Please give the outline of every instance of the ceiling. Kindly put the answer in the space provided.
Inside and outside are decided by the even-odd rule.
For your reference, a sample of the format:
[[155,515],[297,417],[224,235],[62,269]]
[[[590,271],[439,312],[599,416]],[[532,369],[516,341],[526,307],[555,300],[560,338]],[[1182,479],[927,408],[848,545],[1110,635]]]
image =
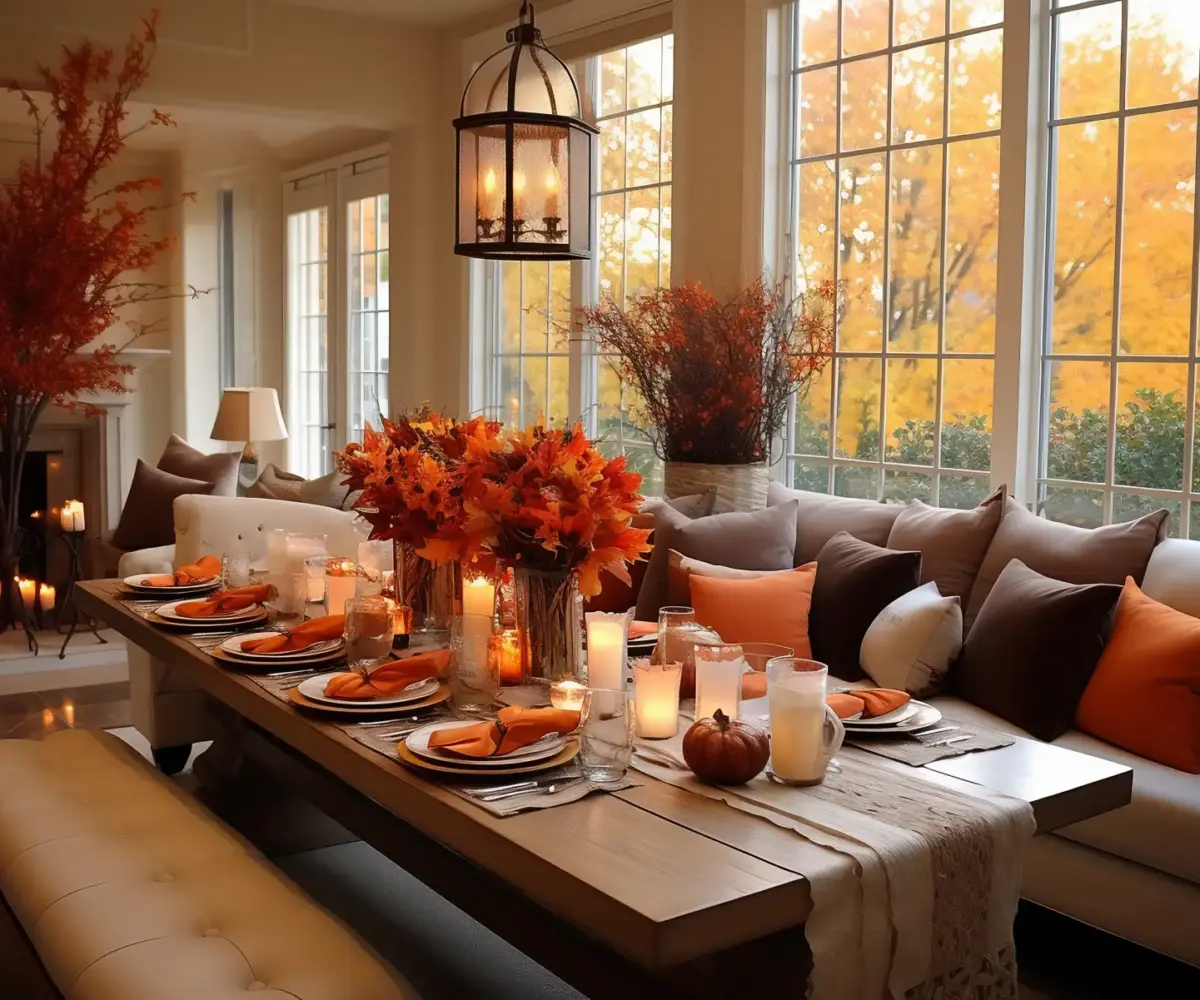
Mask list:
[[[504,0],[278,0],[280,2],[350,13],[395,19],[403,22],[427,26],[451,24],[481,12],[504,6]],[[519,0],[511,0],[514,12],[519,8]]]

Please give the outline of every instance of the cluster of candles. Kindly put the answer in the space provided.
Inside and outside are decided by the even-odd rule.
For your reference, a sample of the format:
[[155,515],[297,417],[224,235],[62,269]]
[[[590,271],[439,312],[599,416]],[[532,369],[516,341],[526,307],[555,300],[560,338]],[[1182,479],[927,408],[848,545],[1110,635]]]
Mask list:
[[56,597],[55,587],[50,584],[43,583],[39,585],[36,580],[19,577],[14,577],[14,581],[17,585],[26,609],[32,610],[36,600],[40,605],[43,611],[50,611],[54,609]]
[[72,499],[66,501],[59,512],[59,521],[61,530],[65,532],[83,532],[86,526],[84,506],[81,501]]

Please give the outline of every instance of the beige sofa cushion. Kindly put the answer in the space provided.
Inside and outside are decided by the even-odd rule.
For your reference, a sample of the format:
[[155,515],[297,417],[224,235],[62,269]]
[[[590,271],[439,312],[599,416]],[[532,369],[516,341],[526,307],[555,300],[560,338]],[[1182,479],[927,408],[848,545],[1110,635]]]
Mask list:
[[245,495],[250,498],[283,500],[324,506],[342,510],[349,510],[355,497],[342,483],[346,477],[338,471],[309,481],[300,476],[281,470],[271,463],[253,484],[245,490]]
[[1193,617],[1200,618],[1200,541],[1177,539],[1165,539],[1154,548],[1147,566],[1141,589],[1146,596]]
[[0,889],[60,991],[72,1000],[154,1000],[252,995],[295,1000],[403,1000],[417,995],[410,985],[347,929],[313,903],[254,850],[111,735],[83,731],[63,731],[42,742],[3,740],[0,748]]
[[837,497],[788,488],[773,481],[768,486],[768,505],[772,507],[792,501],[797,502],[796,537],[794,552],[794,564],[798,566],[815,560],[825,544],[838,532],[845,531],[855,538],[880,547],[887,547],[889,535],[896,520],[906,508],[898,504],[887,504],[866,500]]
[[[1199,885],[1200,883],[1200,778],[1141,758],[1072,729],[1052,744],[1130,767],[1134,770],[1131,804],[1054,832],[1058,835]],[[932,701],[948,718],[1006,733],[1025,736],[1029,735],[996,716],[954,697],[939,697]]]

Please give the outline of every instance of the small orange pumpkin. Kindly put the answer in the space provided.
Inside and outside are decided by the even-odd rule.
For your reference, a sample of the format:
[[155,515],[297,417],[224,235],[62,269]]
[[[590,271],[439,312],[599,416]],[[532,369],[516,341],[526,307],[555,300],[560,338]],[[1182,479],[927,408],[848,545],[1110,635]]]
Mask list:
[[770,752],[769,737],[765,730],[739,721],[731,721],[719,708],[712,719],[699,719],[689,728],[683,739],[682,748],[684,759],[690,769],[700,780],[710,784],[725,785],[744,784],[762,772],[768,761]]

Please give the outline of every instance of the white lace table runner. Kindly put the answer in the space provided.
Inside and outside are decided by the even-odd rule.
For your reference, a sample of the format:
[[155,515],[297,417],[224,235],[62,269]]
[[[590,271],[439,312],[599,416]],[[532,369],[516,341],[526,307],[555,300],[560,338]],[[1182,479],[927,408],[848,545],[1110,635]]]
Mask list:
[[841,768],[818,787],[783,786],[761,775],[745,786],[717,787],[702,784],[682,767],[681,736],[673,740],[641,742],[634,766],[643,773],[792,830],[805,840],[797,849],[797,869],[809,880],[814,908],[804,928],[814,961],[808,995],[815,1000],[879,1000],[880,996],[916,1000],[977,1000],[1018,997],[1012,935],[1024,849],[1035,828],[1029,804],[977,787],[962,790],[945,787],[904,766],[845,747],[837,756]]

